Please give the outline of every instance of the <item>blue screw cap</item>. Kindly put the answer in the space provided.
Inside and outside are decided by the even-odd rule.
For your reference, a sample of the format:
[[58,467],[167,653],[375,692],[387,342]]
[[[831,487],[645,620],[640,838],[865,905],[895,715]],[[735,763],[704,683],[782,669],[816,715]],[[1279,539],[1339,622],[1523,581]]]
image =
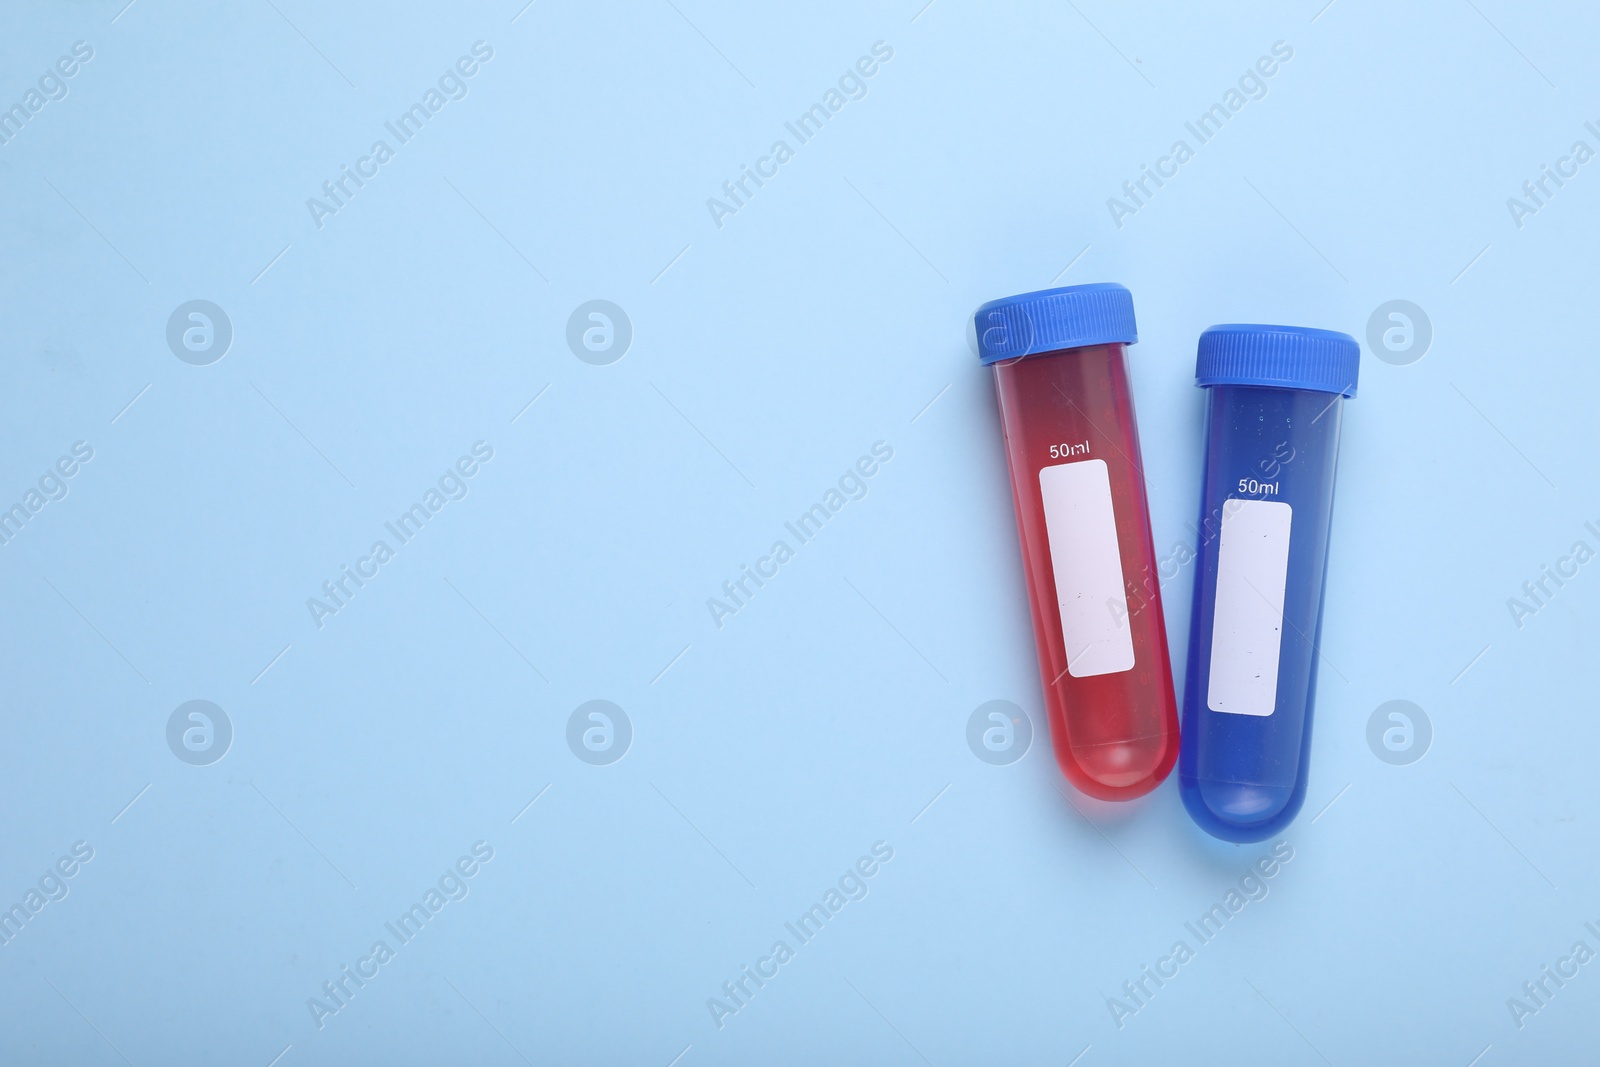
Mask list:
[[1199,338],[1196,374],[1197,384],[1202,387],[1227,384],[1264,386],[1335,393],[1348,397],[1355,397],[1361,349],[1354,337],[1337,331],[1279,325],[1227,324],[1209,327]]
[[975,319],[980,361],[985,365],[1033,354],[1108,343],[1137,343],[1138,339],[1131,292],[1117,283],[1095,283],[1037,291],[988,302],[978,308]]

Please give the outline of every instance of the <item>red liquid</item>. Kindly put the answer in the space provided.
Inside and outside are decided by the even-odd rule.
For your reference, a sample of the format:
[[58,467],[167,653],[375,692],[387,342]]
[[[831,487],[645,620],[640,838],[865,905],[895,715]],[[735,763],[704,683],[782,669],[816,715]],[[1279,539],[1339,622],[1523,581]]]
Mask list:
[[[1128,800],[1153,790],[1171,771],[1178,753],[1178,723],[1154,551],[1124,345],[1117,343],[1043,353],[993,365],[1053,748],[1063,774],[1079,791],[1103,800]],[[1069,675],[1039,474],[1045,466],[1097,458],[1106,462],[1126,599],[1124,625],[1130,629],[1135,662],[1131,669],[1086,677]],[[1051,457],[1052,444],[1064,455]]]

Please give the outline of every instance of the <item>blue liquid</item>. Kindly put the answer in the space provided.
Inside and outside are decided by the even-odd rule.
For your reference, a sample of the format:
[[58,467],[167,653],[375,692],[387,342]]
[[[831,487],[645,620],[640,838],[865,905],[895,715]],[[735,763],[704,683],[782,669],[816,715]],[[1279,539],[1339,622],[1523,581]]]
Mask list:
[[[1294,819],[1305,802],[1325,575],[1343,397],[1335,393],[1248,385],[1216,385],[1208,388],[1207,430],[1197,566],[1184,697],[1179,768],[1180,794],[1192,818],[1211,835],[1232,842],[1256,842],[1275,836]],[[1267,500],[1288,504],[1292,508],[1275,703],[1270,714],[1258,715],[1213,711],[1208,704],[1222,523],[1228,500]]]

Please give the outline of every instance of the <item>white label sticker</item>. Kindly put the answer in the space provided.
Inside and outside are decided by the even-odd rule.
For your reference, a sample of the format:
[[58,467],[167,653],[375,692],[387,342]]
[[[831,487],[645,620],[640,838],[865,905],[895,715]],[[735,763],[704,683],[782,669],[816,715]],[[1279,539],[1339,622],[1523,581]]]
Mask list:
[[1292,515],[1291,505],[1278,501],[1232,499],[1225,502],[1221,530],[1207,702],[1211,711],[1261,716],[1274,713],[1284,622],[1283,611]]
[[1101,458],[1044,467],[1038,473],[1069,674],[1075,678],[1130,671],[1135,661],[1107,464]]

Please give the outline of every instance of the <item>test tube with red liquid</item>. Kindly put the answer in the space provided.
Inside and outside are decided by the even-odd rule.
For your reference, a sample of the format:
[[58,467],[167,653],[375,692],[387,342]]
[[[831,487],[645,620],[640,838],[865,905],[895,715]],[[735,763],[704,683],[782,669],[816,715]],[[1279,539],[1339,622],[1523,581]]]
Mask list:
[[1128,800],[1153,790],[1171,772],[1178,754],[1179,729],[1134,410],[1130,391],[1126,345],[1138,342],[1131,293],[1120,284],[1100,283],[1045,290],[986,303],[975,314],[980,360],[994,371],[1044,696],[1055,755],[1065,777],[1083,793],[1104,800]]

